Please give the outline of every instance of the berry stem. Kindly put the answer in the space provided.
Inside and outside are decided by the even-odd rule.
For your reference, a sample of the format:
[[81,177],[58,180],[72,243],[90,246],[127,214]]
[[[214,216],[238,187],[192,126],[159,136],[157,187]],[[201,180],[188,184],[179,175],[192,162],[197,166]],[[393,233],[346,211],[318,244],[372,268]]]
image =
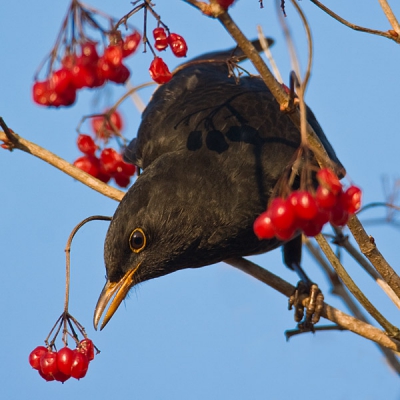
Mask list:
[[[97,216],[92,216],[87,218],[82,221],[77,225],[75,227],[72,231],[67,241],[65,250],[66,254],[66,287],[64,307],[64,311],[65,319],[72,318],[72,317],[68,312],[69,299],[70,277],[70,253],[72,241],[75,235],[80,228],[88,222],[95,220],[111,221],[112,217],[95,215]],[[74,323],[78,326],[81,325],[73,318]]]

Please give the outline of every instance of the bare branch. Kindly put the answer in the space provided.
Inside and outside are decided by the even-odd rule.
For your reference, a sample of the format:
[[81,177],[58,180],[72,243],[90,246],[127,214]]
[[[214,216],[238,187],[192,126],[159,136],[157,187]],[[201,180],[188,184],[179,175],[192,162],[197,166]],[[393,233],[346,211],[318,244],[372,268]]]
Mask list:
[[[385,37],[393,40],[398,43],[400,43],[400,35],[393,35],[392,33],[383,31],[370,29],[353,24],[344,19],[317,0],[309,0],[333,18],[344,25],[354,30],[367,33]],[[380,2],[383,0],[379,0]]]
[[[322,313],[323,317],[333,322],[346,329],[396,352],[400,352],[400,342],[394,338],[389,338],[387,334],[379,329],[361,321],[325,303]],[[243,258],[233,258],[223,261],[230,265],[237,268],[259,280],[286,296],[289,297],[294,293],[295,287],[289,283],[267,270]],[[304,306],[307,306],[307,298],[304,298]]]
[[[121,200],[125,193],[106,184],[83,171],[51,152],[13,133],[12,147],[33,155],[39,158],[60,170],[70,176],[96,191],[114,200],[119,201]],[[4,132],[0,131],[0,141],[8,142],[10,140]]]
[[387,0],[379,0],[380,5],[393,29],[399,36],[400,34],[400,27],[399,23],[390,6]]

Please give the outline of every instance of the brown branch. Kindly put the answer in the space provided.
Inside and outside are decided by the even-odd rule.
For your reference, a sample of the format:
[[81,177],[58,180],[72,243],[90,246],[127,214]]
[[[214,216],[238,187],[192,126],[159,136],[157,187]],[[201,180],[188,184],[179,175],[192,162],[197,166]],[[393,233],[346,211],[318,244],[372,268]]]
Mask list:
[[[96,191],[114,200],[119,201],[121,200],[125,193],[106,184],[83,171],[51,152],[21,137],[16,134],[12,133],[12,140],[7,136],[5,132],[0,131],[0,141],[4,141],[6,143],[10,141],[12,142],[12,147],[23,151],[41,159],[44,161],[57,168],[68,175]],[[0,117],[0,126],[2,121]]]
[[389,39],[393,40],[398,43],[400,43],[400,35],[397,36],[387,31],[374,30],[356,25],[347,21],[334,12],[317,0],[309,0],[333,18],[344,25],[354,30],[367,33],[385,37]]
[[389,336],[400,339],[400,333],[399,329],[390,323],[372,304],[351,278],[338,259],[322,234],[318,234],[315,238],[325,255],[328,259],[342,281],[354,296],[372,317],[385,329]]
[[398,35],[400,35],[400,25],[389,4],[387,0],[379,0],[380,5],[387,18],[393,29],[397,34]]
[[[375,327],[361,321],[325,303],[322,313],[323,317],[352,332],[394,351],[400,352],[400,342],[395,339],[389,338],[386,333]],[[239,269],[271,287],[287,297],[291,296],[295,290],[294,286],[269,271],[243,258],[233,258],[223,261],[230,265]],[[307,306],[309,300],[305,297],[302,305]]]
[[[303,242],[305,246],[315,260],[322,268],[322,269],[326,274],[332,285],[331,293],[341,298],[348,308],[353,316],[365,323],[369,323],[368,319],[360,309],[350,294],[328,262],[324,257],[319,247],[315,246],[310,239],[303,235]],[[390,350],[378,343],[377,342],[378,349],[382,352],[390,366],[400,375],[400,362],[394,353]]]

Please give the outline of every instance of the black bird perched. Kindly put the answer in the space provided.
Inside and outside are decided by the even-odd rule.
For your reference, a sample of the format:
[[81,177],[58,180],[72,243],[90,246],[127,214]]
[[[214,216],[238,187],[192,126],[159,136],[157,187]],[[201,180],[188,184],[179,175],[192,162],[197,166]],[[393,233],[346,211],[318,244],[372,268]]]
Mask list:
[[[125,157],[144,170],[121,201],[113,217],[105,241],[105,260],[107,280],[96,306],[94,324],[96,328],[107,304],[111,301],[101,327],[105,326],[133,285],[186,268],[194,268],[216,263],[228,258],[267,252],[283,244],[278,239],[258,240],[252,229],[255,218],[264,210],[275,186],[300,144],[300,134],[288,116],[280,111],[278,104],[262,80],[257,77],[232,77],[226,60],[228,52],[206,55],[184,65],[176,72],[170,82],[157,89],[143,114],[137,137],[128,147]],[[312,112],[308,110],[307,117],[334,163],[341,165]]]

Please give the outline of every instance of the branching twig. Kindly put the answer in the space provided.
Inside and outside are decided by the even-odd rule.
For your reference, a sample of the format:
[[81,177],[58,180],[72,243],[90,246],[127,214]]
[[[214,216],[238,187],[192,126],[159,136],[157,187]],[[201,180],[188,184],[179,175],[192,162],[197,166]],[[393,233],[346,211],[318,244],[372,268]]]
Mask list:
[[372,304],[364,294],[357,286],[351,278],[338,259],[322,234],[318,234],[315,238],[324,253],[334,268],[340,278],[354,296],[374,319],[385,329],[389,336],[400,339],[400,333],[399,329],[390,323]]
[[[303,235],[303,243],[315,260],[320,265],[330,281],[331,281],[332,287],[331,293],[340,297],[351,312],[352,315],[358,319],[366,323],[369,323],[368,319],[360,309],[337,275],[321,252],[320,248],[314,245],[310,239]],[[400,362],[394,353],[390,350],[378,343],[377,345],[385,357],[389,365],[400,375]]]
[[[96,191],[114,200],[120,201],[125,193],[106,184],[88,174],[51,152],[13,133],[13,147],[33,155],[45,161],[70,176]],[[0,141],[7,141],[9,140],[5,132],[0,131]]]
[[359,26],[351,23],[344,19],[317,0],[309,0],[333,18],[344,25],[354,30],[367,33],[385,37],[393,40],[398,43],[400,43],[400,33],[398,36],[394,35],[389,32],[371,29]]
[[[400,352],[400,342],[393,338],[389,338],[387,334],[379,329],[363,322],[325,303],[322,314],[323,317],[339,325],[344,328],[396,352]],[[250,275],[271,287],[287,297],[291,296],[295,290],[294,286],[269,271],[243,258],[233,258],[223,261]],[[304,297],[304,306],[307,306],[308,299]]]
[[387,0],[379,0],[380,5],[387,18],[393,29],[399,36],[400,34],[400,25],[389,4]]

